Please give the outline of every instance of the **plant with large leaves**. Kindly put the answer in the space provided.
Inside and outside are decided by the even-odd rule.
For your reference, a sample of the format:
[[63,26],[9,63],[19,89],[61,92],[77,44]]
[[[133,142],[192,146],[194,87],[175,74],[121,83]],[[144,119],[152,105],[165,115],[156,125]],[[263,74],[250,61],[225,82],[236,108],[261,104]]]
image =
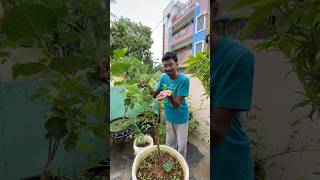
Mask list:
[[[126,56],[127,48],[123,49],[118,49],[113,52],[111,63],[111,79],[115,81],[114,84],[116,86],[121,86],[123,90],[125,97],[124,101],[125,111],[123,117],[125,117],[128,110],[131,109],[138,108],[139,105],[142,110],[146,119],[154,120],[154,116],[159,113],[157,109],[157,101],[152,98],[151,93],[150,84],[153,88],[157,80],[160,76],[160,72],[152,74],[149,73],[149,64],[144,64],[136,58],[131,56]],[[133,122],[138,122],[137,120]],[[143,82],[143,84],[140,83]]]
[[204,51],[206,52],[199,53],[195,56],[190,56],[184,63],[187,67],[185,70],[186,73],[193,71],[192,77],[195,77],[199,79],[205,90],[204,96],[209,97],[210,93],[210,66],[209,51]]
[[[33,79],[45,78],[46,82],[31,98],[39,101],[51,107],[46,116],[45,127],[47,131],[45,137],[49,142],[48,159],[43,172],[42,179],[48,178],[49,167],[62,141],[66,151],[71,151],[77,146],[82,147],[90,153],[98,155],[94,150],[94,147],[83,139],[81,133],[85,133],[100,139],[107,144],[107,128],[103,120],[107,107],[105,107],[106,101],[104,97],[108,91],[108,81],[101,82],[101,79],[108,80],[107,73],[106,62],[108,51],[107,45],[108,39],[108,20],[109,14],[106,9],[106,2],[99,0],[90,1],[78,0],[62,1],[64,0],[39,0],[37,1],[2,1],[6,11],[7,12],[1,30],[5,37],[1,42],[2,53],[7,52],[12,52],[15,48],[20,47],[37,48],[41,50],[41,55],[39,59],[35,59],[30,63],[15,62],[12,69],[14,78],[27,77]],[[98,76],[102,74],[100,70],[103,70],[103,78]]]
[[[257,50],[280,51],[285,55],[285,59],[292,64],[292,72],[295,72],[302,83],[304,88],[304,92],[299,92],[304,96],[304,100],[300,103],[294,106],[292,110],[298,107],[310,106],[311,109],[307,116],[312,120],[315,117],[320,118],[320,7],[320,0],[266,0],[262,1],[248,0],[239,0],[232,5],[230,9],[234,9],[248,7],[252,9],[252,13],[245,16],[250,17],[246,26],[239,35],[242,40],[259,27],[263,26],[267,33],[268,39],[265,40],[257,46]],[[275,25],[265,23],[268,16],[274,16],[278,19]]]

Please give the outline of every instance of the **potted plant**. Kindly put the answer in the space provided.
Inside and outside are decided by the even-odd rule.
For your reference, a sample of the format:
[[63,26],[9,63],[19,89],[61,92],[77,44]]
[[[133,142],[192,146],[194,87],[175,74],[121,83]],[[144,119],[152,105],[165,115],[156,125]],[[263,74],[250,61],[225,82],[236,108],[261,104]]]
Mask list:
[[136,155],[145,149],[150,148],[148,147],[153,147],[154,144],[153,139],[153,138],[149,135],[144,132],[151,126],[144,121],[137,118],[137,119],[132,120],[134,125],[134,130],[130,137],[134,138],[133,147],[135,155]]
[[168,146],[159,144],[159,138],[161,134],[165,129],[163,125],[158,125],[157,130],[157,144],[152,147],[146,149],[141,152],[135,157],[134,162],[132,168],[132,180],[145,179],[162,179],[160,178],[169,179],[174,179],[189,180],[189,168],[183,156],[178,152],[174,149]]
[[[159,111],[157,110],[158,106],[156,101],[150,96],[150,89],[140,83],[140,82],[144,82],[146,84],[155,84],[155,77],[161,75],[158,73],[153,73],[153,74],[148,71],[148,65],[143,64],[141,61],[134,57],[129,57],[125,56],[127,48],[123,49],[117,49],[112,57],[111,62],[111,78],[114,79],[113,86],[121,86],[121,93],[125,95],[124,102],[125,111],[123,117],[128,117],[124,126],[121,127],[123,131],[130,128],[130,132],[126,133],[127,137],[131,133],[132,133],[130,137],[137,139],[136,143],[137,142],[142,142],[144,138],[144,134],[146,134],[150,127],[154,126],[155,122],[158,118],[157,114]],[[111,136],[113,136],[113,131],[111,127]],[[132,110],[130,115],[127,111]],[[111,125],[113,128],[113,121]],[[140,113],[138,116],[137,112]]]
[[152,147],[146,149],[141,152],[135,157],[132,169],[132,180],[145,179],[168,179],[185,180],[189,180],[189,168],[183,156],[179,152],[172,148],[168,146],[164,145],[160,145],[160,138],[166,131],[166,127],[160,122],[158,122],[155,127],[156,131],[156,144]]
[[133,146],[135,153],[135,155],[139,154],[141,152],[145,149],[150,148],[148,147],[153,147],[154,143],[153,144],[153,139],[150,135],[146,135],[142,133],[140,134],[136,137],[135,137],[134,141]]

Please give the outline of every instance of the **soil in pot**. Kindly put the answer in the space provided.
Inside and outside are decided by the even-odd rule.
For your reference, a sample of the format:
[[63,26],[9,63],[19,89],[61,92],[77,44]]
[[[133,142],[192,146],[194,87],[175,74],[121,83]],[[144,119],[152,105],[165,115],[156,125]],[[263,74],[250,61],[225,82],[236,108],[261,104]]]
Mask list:
[[149,145],[151,143],[147,142],[143,142],[145,143],[137,143],[137,146],[140,147],[145,147]]
[[183,170],[180,164],[177,159],[168,153],[166,152],[160,152],[160,154],[156,151],[155,151],[151,153],[139,163],[136,176],[137,176],[137,180],[147,179],[158,180],[183,180],[184,178]]

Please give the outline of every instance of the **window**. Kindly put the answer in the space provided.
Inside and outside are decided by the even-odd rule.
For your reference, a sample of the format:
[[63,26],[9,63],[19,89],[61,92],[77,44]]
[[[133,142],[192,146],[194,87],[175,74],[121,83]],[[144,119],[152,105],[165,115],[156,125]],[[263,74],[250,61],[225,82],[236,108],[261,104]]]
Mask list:
[[196,32],[197,32],[201,31],[205,29],[205,15],[203,14],[199,16],[198,16],[196,20]]
[[195,43],[194,55],[196,55],[201,52],[203,52],[203,45],[204,41],[199,41],[201,42]]

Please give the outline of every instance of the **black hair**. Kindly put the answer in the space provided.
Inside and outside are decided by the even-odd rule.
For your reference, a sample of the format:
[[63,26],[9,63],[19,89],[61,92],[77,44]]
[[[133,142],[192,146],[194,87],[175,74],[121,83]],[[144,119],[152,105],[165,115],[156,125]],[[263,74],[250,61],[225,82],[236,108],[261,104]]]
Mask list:
[[178,60],[177,56],[175,52],[166,52],[162,58],[162,62],[167,60],[172,59],[176,62],[178,61]]

